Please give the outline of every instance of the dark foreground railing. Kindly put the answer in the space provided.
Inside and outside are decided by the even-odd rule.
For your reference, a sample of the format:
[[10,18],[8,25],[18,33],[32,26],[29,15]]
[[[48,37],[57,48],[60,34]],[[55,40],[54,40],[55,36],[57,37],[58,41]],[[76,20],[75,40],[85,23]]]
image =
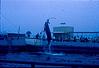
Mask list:
[[96,64],[80,64],[74,63],[76,64],[72,63],[64,63],[66,62],[62,63],[59,63],[55,62],[57,63],[49,62],[45,62],[41,61],[43,62],[39,62],[27,61],[22,61],[8,60],[0,60],[0,63],[9,63],[22,64],[30,64],[31,66],[31,68],[35,68],[35,65],[39,65],[52,66],[64,66],[64,68],[67,66],[70,66],[72,68],[80,68],[78,67],[85,68],[99,68],[99,63],[98,65]]

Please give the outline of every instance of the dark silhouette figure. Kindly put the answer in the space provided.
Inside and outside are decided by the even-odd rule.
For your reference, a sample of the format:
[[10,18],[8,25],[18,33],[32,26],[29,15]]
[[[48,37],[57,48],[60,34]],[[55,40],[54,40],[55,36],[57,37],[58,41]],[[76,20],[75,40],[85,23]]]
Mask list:
[[51,34],[50,29],[48,24],[50,23],[49,20],[48,18],[44,25],[44,31],[46,32],[48,44],[49,45],[52,38],[51,39]]
[[30,38],[31,33],[32,35],[31,31],[27,31],[26,33],[28,38]]
[[36,34],[36,39],[39,39],[39,33]]

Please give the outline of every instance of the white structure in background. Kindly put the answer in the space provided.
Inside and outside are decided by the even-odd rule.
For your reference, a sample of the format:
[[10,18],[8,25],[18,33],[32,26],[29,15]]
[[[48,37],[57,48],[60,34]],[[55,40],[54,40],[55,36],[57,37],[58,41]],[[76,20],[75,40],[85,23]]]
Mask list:
[[56,38],[54,39],[62,40],[60,39],[65,40],[71,38],[73,36],[74,28],[71,26],[66,26],[65,23],[61,23],[61,24],[62,25],[53,27],[53,36]]

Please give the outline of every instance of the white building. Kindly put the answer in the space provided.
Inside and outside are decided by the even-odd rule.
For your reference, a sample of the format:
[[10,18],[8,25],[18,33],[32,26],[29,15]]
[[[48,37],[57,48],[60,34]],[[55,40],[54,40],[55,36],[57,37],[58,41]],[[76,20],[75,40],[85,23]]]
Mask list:
[[59,26],[53,27],[53,36],[56,38],[54,39],[63,40],[69,39],[73,36],[74,28],[70,26],[66,26],[63,25]]

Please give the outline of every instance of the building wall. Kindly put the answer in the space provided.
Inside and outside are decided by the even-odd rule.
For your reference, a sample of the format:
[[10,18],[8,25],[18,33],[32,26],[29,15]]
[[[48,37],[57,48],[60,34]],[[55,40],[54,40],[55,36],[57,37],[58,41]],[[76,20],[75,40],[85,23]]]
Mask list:
[[54,27],[53,30],[53,35],[55,38],[56,39],[63,40],[70,39],[73,35],[72,31],[73,32],[74,32],[74,28],[70,26],[60,26],[58,27]]
[[65,33],[70,32],[74,32],[74,28],[70,26],[60,26],[58,27],[53,27],[53,32],[56,33]]

